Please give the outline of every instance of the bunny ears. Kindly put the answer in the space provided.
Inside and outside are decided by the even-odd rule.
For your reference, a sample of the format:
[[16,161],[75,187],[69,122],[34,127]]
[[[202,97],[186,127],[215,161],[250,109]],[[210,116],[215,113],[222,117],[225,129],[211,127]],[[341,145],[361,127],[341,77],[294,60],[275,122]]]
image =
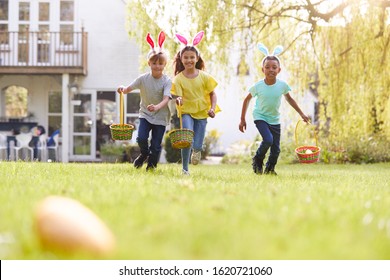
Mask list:
[[274,50],[272,54],[270,54],[267,48],[264,44],[260,43],[257,46],[260,51],[266,56],[273,55],[271,56],[276,56],[280,54],[282,51],[283,53],[283,47],[281,45],[277,45]]
[[189,45],[188,42],[188,40],[183,36],[177,33],[176,34],[177,39],[186,46],[194,46],[194,47],[200,43],[204,35],[204,31],[199,31],[193,39],[192,44],[193,45]]
[[149,32],[148,35],[147,33],[146,40],[150,46],[152,50],[152,52],[154,51],[156,53],[161,52],[162,50],[163,45],[166,38],[165,33],[162,31],[161,30],[158,36],[158,44],[159,48],[155,47],[155,43],[153,39],[150,34]]
[[264,65],[264,63],[267,58],[267,57],[271,56],[275,57],[279,64],[280,66],[280,61],[278,57],[276,56],[283,52],[283,47],[281,45],[277,45],[274,50],[272,54],[270,54],[267,48],[264,44],[260,43],[258,43],[257,47],[265,56],[262,61],[262,65]]

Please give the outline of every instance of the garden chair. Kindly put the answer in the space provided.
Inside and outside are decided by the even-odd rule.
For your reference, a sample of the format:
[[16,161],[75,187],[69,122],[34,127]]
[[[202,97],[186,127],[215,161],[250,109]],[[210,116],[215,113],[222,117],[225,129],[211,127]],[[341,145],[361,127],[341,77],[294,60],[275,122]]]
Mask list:
[[33,148],[29,146],[29,144],[32,139],[32,133],[21,133],[15,136],[16,140],[16,146],[13,148],[15,156],[15,160],[18,160],[19,158],[20,151],[27,151],[30,155],[30,157],[25,157],[32,161],[34,157],[34,152]]
[[42,134],[41,136],[40,134],[37,144],[37,156],[39,160],[43,162],[43,161],[47,161],[48,157],[47,143],[47,139],[46,135]]
[[47,146],[48,154],[50,159],[50,151],[54,151],[55,159],[55,161],[59,161],[59,134],[55,134],[57,135],[54,135],[52,139],[53,139],[53,145],[49,146]]
[[0,134],[0,161],[9,159],[8,158],[7,147],[7,139],[6,135],[2,134]]

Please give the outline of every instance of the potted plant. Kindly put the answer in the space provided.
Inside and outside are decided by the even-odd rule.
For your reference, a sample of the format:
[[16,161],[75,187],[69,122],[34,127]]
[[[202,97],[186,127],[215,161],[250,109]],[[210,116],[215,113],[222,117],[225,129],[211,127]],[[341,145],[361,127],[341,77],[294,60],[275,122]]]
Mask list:
[[102,162],[109,162],[113,163],[118,162],[122,162],[123,154],[125,151],[125,146],[121,144],[112,143],[109,143],[102,145],[100,150],[100,154]]

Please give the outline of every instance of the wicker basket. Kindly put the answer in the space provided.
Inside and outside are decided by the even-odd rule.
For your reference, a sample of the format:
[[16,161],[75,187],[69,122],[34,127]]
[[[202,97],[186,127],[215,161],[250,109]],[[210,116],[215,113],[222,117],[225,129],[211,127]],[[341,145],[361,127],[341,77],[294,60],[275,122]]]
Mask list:
[[170,137],[172,147],[176,149],[182,149],[191,147],[193,139],[194,133],[195,132],[189,129],[182,128],[182,122],[181,105],[180,105],[178,106],[177,107],[178,111],[178,115],[180,122],[180,129],[176,129],[169,132],[168,136]]
[[194,134],[194,131],[193,131],[189,129],[176,129],[171,131],[170,131],[168,135],[170,138],[172,147],[176,149],[182,149],[191,147],[192,142]]
[[134,131],[134,126],[129,124],[124,124],[123,119],[124,113],[123,94],[121,91],[120,96],[120,124],[114,124],[110,125],[111,135],[113,140],[125,141],[130,140],[132,139],[133,129]]
[[[295,152],[298,158],[300,163],[308,164],[311,163],[315,163],[319,161],[320,151],[321,153],[321,148],[317,146],[318,144],[317,134],[316,133],[315,128],[313,125],[314,136],[316,145],[314,146],[310,146],[308,145],[304,146],[300,146],[295,149]],[[296,145],[298,145],[297,132],[298,125],[301,120],[299,120],[296,126],[295,131],[295,139]]]
[[[319,157],[321,149],[319,147],[315,146],[301,146],[297,148],[296,147],[295,151],[297,155],[300,162],[301,163],[314,163],[319,161]],[[309,151],[311,152],[306,152]]]
[[117,140],[122,141],[130,140],[132,139],[132,135],[134,128],[134,126],[129,124],[112,124],[111,126],[110,124],[111,135],[113,140]]

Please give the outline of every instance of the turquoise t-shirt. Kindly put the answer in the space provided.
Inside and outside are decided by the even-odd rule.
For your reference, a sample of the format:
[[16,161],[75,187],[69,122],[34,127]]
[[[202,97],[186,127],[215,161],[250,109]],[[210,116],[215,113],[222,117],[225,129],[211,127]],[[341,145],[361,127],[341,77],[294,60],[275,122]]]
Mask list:
[[282,95],[289,93],[291,90],[290,86],[285,82],[281,80],[277,79],[274,85],[267,85],[264,80],[259,81],[253,86],[248,90],[251,94],[256,100],[255,106],[253,112],[253,116],[254,120],[262,120],[272,125],[280,124],[280,115],[279,111],[281,100]]

